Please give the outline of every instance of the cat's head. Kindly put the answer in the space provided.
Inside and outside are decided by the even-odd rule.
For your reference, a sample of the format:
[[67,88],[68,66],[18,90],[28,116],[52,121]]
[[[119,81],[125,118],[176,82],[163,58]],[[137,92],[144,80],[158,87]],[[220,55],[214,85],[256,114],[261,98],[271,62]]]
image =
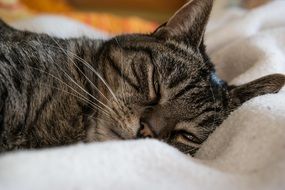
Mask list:
[[212,7],[213,0],[192,0],[184,6],[166,23],[149,35],[138,34],[118,36],[106,42],[100,52],[99,62],[104,71],[103,76],[109,86],[108,89],[103,82],[101,87],[105,92],[109,100],[102,99],[107,106],[103,107],[105,111],[100,114],[99,124],[91,132],[91,137],[96,140],[101,141],[115,139],[132,139],[148,137],[162,140],[176,147],[183,152],[193,154],[222,121],[228,116],[230,112],[246,101],[254,97],[265,94],[278,92],[283,85],[285,80],[284,75],[271,75],[240,86],[229,86],[217,77],[212,63],[206,53],[203,38],[205,29]]

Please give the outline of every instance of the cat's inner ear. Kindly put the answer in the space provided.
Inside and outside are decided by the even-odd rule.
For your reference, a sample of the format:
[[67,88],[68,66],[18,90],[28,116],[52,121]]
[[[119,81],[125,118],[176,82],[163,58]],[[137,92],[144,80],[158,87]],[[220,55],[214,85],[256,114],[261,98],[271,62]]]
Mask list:
[[285,76],[281,74],[272,74],[274,75],[269,75],[258,79],[240,86],[231,86],[229,91],[230,99],[229,107],[232,109],[236,108],[248,100],[258,96],[273,93],[277,93],[284,86],[285,82]]
[[171,17],[168,22],[158,28],[153,34],[159,38],[166,39],[173,39],[184,42],[196,48],[198,48],[202,42],[205,30],[210,14],[213,4],[213,0],[191,0],[186,4]]

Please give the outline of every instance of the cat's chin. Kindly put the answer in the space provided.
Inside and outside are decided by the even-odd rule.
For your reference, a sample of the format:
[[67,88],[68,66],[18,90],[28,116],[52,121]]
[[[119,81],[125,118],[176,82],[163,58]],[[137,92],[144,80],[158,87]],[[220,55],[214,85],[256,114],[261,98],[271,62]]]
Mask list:
[[123,140],[123,138],[117,135],[116,135],[110,131],[105,129],[109,129],[107,128],[109,127],[103,124],[97,123],[97,125],[93,125],[88,128],[86,136],[86,142],[99,142],[110,141],[119,140]]

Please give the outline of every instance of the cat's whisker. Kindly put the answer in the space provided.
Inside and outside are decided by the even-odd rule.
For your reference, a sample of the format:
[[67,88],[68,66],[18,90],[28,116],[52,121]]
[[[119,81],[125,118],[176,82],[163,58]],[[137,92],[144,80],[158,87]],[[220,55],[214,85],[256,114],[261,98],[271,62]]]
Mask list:
[[[100,96],[101,94],[103,98],[104,97],[108,102],[112,102],[96,87],[96,86],[83,72],[77,65],[73,62],[76,67],[80,72],[91,84],[95,89],[96,90],[100,93]],[[82,58],[79,57],[79,56],[72,52],[68,50],[64,50],[63,48],[59,48],[55,46],[49,45],[51,47],[57,48],[64,52],[65,54],[68,53],[72,54],[74,57],[86,66],[87,65],[85,64],[89,65],[87,62],[86,64],[84,63]]]
[[93,111],[95,111],[99,110],[107,116],[110,117],[112,116],[103,108],[97,105],[88,99],[84,97],[77,96],[77,95],[67,91],[48,85],[44,85],[46,84],[41,83],[41,85],[56,89],[57,90],[63,92],[81,100],[88,104],[92,105],[88,107],[90,107]]
[[[94,72],[103,83],[107,88],[111,94],[114,98],[117,103],[119,101],[115,94],[111,88],[99,73],[83,59],[79,57],[73,53],[71,54],[74,54],[77,58],[78,60],[84,62],[82,63],[86,63],[84,65],[88,67],[92,72]],[[103,94],[101,91],[100,93],[103,95]],[[105,98],[107,99],[106,96]]]
[[[58,88],[53,86],[42,83],[38,83],[41,84],[43,86],[45,86],[51,88],[56,89],[60,91],[71,95],[93,106],[89,107],[94,111],[96,111],[96,109],[101,111],[101,113],[105,114],[106,118],[112,119],[112,115],[106,110],[103,108],[99,106],[83,95],[66,83],[57,77],[45,71],[38,68],[32,66],[26,65],[27,67],[28,68],[36,70],[46,74],[50,76],[63,84],[76,93],[76,94]],[[23,83],[25,83],[29,84],[27,81],[27,79],[19,78]],[[19,75],[17,76],[21,76],[21,75],[18,70],[15,69],[15,70]]]
[[[95,88],[106,100],[112,104],[112,102],[104,96],[104,94],[94,85],[95,84],[91,82],[89,78],[85,75],[79,67],[73,62],[76,67],[81,73],[82,74],[86,77],[86,79],[94,86],[92,87],[96,87]],[[58,48],[58,47],[47,44],[44,44],[54,48],[60,49],[61,51],[65,51],[65,50]],[[76,55],[74,54],[74,56],[78,56]],[[119,103],[115,101],[117,104]],[[119,115],[117,113],[114,114]],[[113,108],[112,111],[114,111]],[[67,55],[66,52],[65,54]],[[69,58],[71,59],[70,56]]]
[[[88,77],[79,69],[81,68],[78,68],[78,67],[75,63],[76,66],[90,83],[91,83],[94,88],[107,100],[110,104],[114,103],[110,101],[96,86],[97,85],[93,85],[95,84],[91,82],[89,78],[88,80]],[[89,63],[74,53],[70,51],[66,50],[66,52],[68,52],[74,56],[75,56],[76,60],[77,59],[86,66],[88,66],[89,69],[89,65],[91,67]],[[117,97],[116,97],[115,101],[113,102],[115,102],[117,106],[121,107],[120,103]],[[63,49],[62,51],[64,51]]]
[[110,92],[112,96],[113,96],[116,101],[118,101],[118,100],[115,94],[111,88],[107,83],[103,77],[85,60],[78,56],[74,53],[70,51],[66,50],[64,50],[56,40],[51,37],[53,41],[57,44],[62,51],[66,53],[64,54],[68,54],[65,52],[68,52],[74,55],[76,59],[78,59],[80,61],[88,68],[97,75],[98,78],[100,79]]
[[[99,103],[110,110],[111,111],[116,115],[118,115],[114,110],[99,100],[93,96],[79,85],[65,72],[63,71],[68,78],[82,90],[94,99]],[[71,61],[81,72],[86,78],[89,82],[95,86],[86,75],[84,75],[84,74],[81,70],[76,64],[73,60],[63,48],[52,38],[54,42],[58,45],[58,47]],[[75,56],[77,56],[80,61],[81,61],[86,67],[87,65],[90,70],[92,68],[86,61],[80,58],[75,54],[73,55]],[[99,90],[97,87],[95,88],[103,95]],[[69,52],[71,53],[73,54],[73,52]],[[106,97],[105,98],[108,100]]]
[[79,88],[88,95],[102,105],[107,108],[111,111],[114,112],[111,108],[103,103],[87,91],[81,86],[67,73],[55,62],[55,63],[58,67],[64,74],[67,78]]
[[[72,62],[76,67],[92,85],[95,89],[96,90],[111,104],[112,104],[112,103],[91,81],[82,71],[74,62],[73,59],[66,53],[70,53],[71,54],[78,60],[90,69],[93,70],[95,69],[87,62],[78,56],[74,53],[68,50],[64,50],[53,38],[53,40],[58,46],[59,47],[48,44],[42,43],[45,45],[55,48],[60,49]],[[116,97],[114,102],[120,107],[121,107],[121,106],[117,98],[118,97]],[[117,113],[112,109],[112,111],[114,111],[116,115],[118,115],[120,117],[122,116]]]
[[[48,85],[41,83],[41,85],[47,86],[67,93],[81,99],[82,100],[86,100],[84,101],[90,104],[101,111],[102,111],[109,115],[110,113],[105,110],[101,107],[87,98],[87,97],[83,95],[75,89],[57,77],[47,72],[35,67],[29,66],[27,64],[27,67],[32,68],[41,72],[47,74],[51,77],[55,79],[65,85],[70,89],[76,93],[77,94],[70,93],[72,92],[65,91],[61,89]],[[80,96],[81,97],[76,96],[76,94]]]

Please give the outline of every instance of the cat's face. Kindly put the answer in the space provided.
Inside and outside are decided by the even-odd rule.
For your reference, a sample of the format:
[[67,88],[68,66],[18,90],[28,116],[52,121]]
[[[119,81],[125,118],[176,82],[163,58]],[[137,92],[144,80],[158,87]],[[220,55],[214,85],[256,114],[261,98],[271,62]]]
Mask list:
[[212,65],[210,61],[200,53],[189,47],[170,41],[166,42],[158,39],[154,36],[137,35],[129,36],[125,36],[117,37],[106,44],[103,52],[105,72],[109,72],[108,83],[111,84],[120,105],[112,104],[107,104],[120,114],[120,118],[116,123],[117,126],[110,125],[111,131],[102,128],[106,134],[104,138],[108,138],[113,136],[113,130],[121,137],[125,139],[147,137],[158,138],[176,146],[185,152],[190,153],[196,150],[200,145],[223,119],[228,111],[227,102],[227,93],[225,84],[217,78]]
[[114,96],[105,89],[109,99],[106,103],[105,111],[100,117],[98,126],[92,132],[93,138],[100,141],[116,139],[157,138],[176,147],[183,152],[193,154],[221,122],[228,116],[231,111],[247,100],[258,95],[278,91],[284,82],[284,77],[280,75],[270,76],[239,87],[230,87],[216,76],[213,66],[206,54],[203,42],[204,31],[212,5],[212,0],[194,0],[186,5],[171,18],[167,23],[156,30],[152,35],[127,35],[116,37],[105,43],[101,51],[99,60],[103,66],[106,80],[113,92]]

